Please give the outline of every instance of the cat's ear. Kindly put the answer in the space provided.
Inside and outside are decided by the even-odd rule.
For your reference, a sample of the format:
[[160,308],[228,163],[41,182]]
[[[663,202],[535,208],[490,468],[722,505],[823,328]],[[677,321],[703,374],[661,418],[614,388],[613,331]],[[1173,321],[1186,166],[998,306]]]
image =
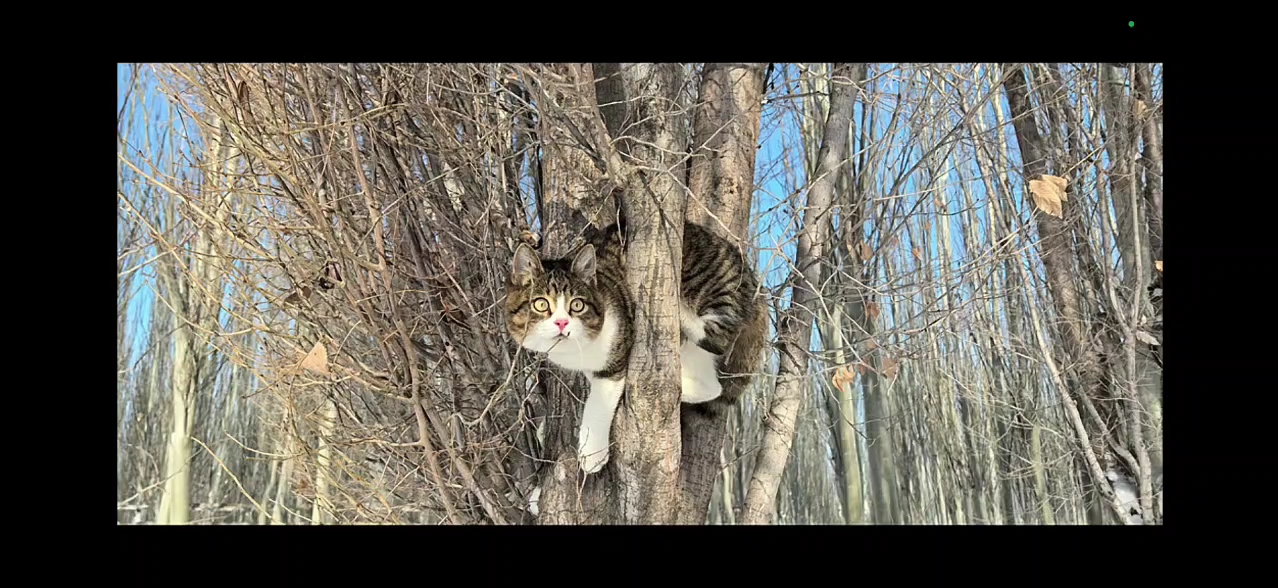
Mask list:
[[580,248],[574,257],[572,265],[572,271],[580,277],[589,282],[594,282],[596,271],[596,258],[594,245],[586,244]]
[[528,245],[521,243],[517,248],[514,255],[512,266],[512,282],[519,284],[525,284],[529,282],[536,276],[540,275],[543,270],[541,262],[537,254]]

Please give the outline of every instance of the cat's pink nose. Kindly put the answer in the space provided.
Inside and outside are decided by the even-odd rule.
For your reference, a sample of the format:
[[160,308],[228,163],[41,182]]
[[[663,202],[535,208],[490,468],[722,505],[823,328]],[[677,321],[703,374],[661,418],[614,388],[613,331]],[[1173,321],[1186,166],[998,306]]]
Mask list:
[[569,319],[556,319],[554,322],[558,328],[560,332],[564,332],[563,331],[569,323]]

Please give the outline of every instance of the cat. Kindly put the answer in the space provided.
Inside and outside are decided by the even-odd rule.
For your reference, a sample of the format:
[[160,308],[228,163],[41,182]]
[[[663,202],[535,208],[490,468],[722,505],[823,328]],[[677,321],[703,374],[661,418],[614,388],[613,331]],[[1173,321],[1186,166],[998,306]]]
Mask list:
[[[608,461],[611,424],[624,389],[633,331],[631,302],[626,281],[622,237],[624,225],[613,224],[600,231],[592,227],[586,231],[586,243],[564,258],[542,260],[532,248],[522,243],[515,252],[507,287],[507,329],[514,340],[525,349],[545,355],[549,361],[565,369],[587,374],[590,385],[578,433],[578,458],[581,469],[588,474],[598,472]],[[684,225],[680,299],[682,402],[710,413],[736,401],[759,366],[766,337],[766,310],[756,276],[743,255],[732,243],[693,222]]]

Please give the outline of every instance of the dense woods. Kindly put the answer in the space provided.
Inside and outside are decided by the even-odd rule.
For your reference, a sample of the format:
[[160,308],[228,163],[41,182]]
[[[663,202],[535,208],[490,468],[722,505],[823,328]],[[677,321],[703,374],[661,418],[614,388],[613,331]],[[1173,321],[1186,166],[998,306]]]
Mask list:
[[[122,524],[1162,524],[1162,66],[1142,63],[854,64],[597,64],[285,64],[119,65],[117,112],[117,521]],[[506,331],[505,285],[518,244],[562,256],[582,242],[584,230],[626,219],[628,279],[636,328],[625,398],[613,424],[612,459],[598,474],[582,475],[575,452],[586,380],[514,345]],[[679,404],[678,303],[682,219],[695,221],[738,246],[762,279],[770,339],[763,368],[751,378],[723,377],[746,391],[731,411],[694,411]]]

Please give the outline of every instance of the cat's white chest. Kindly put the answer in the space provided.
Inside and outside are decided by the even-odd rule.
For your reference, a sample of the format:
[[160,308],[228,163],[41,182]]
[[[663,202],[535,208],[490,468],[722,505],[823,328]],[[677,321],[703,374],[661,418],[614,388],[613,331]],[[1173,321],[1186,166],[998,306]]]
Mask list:
[[548,359],[562,368],[574,371],[591,372],[603,370],[608,363],[610,354],[619,331],[619,323],[611,313],[605,319],[598,336],[592,341],[581,339],[562,339],[547,352]]

